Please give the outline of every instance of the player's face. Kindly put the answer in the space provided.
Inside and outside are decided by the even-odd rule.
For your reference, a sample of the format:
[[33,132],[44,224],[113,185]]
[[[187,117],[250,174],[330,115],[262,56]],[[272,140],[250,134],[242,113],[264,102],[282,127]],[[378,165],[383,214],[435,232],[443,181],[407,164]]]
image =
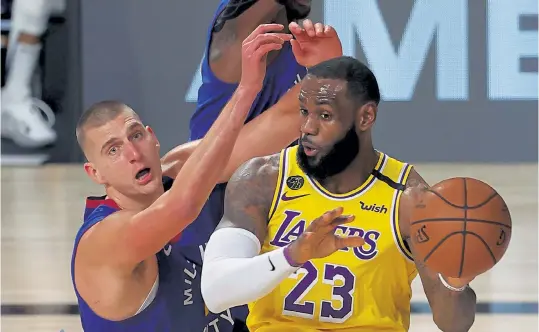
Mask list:
[[292,21],[306,18],[309,14],[311,9],[311,0],[275,0],[280,4],[286,7],[288,19]]
[[345,170],[359,152],[359,138],[354,125],[354,105],[346,96],[346,84],[339,80],[321,79],[308,75],[303,81],[299,97],[301,113],[304,119],[301,129],[301,136],[298,149],[298,161],[301,168],[308,174],[319,180],[335,175]]
[[111,187],[123,194],[136,196],[154,193],[162,187],[162,173],[159,152],[159,144],[151,128],[143,126],[139,118],[132,112],[126,111],[104,125],[96,128],[90,128],[86,130],[86,145],[90,162],[85,165],[86,171],[95,182]]

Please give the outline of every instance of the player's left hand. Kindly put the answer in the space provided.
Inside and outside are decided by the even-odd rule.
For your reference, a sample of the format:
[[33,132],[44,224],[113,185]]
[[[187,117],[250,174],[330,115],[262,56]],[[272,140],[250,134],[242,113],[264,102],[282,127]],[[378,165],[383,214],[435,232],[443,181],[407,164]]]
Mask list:
[[344,55],[343,54],[341,42],[334,28],[330,26],[319,23],[314,24],[311,20],[307,19],[302,22],[302,26],[295,22],[289,23],[289,29],[295,38],[290,41],[293,53],[298,63],[303,66],[310,67],[327,60]]

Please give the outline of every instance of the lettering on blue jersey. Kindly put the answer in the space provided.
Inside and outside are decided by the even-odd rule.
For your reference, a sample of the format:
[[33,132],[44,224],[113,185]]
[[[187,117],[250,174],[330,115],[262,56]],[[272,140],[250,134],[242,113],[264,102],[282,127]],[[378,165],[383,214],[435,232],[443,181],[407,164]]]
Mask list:
[[[335,234],[341,236],[359,236],[364,238],[365,243],[362,247],[346,248],[339,250],[346,252],[352,250],[354,255],[361,260],[371,260],[378,254],[377,243],[381,235],[381,233],[375,230],[366,230],[359,228],[342,225],[337,227],[336,226]],[[299,237],[304,231],[306,226],[306,222],[304,219],[300,219],[301,212],[290,210],[284,210],[285,218],[278,230],[274,238],[270,242],[271,245],[279,247],[284,247]]]
[[206,243],[203,245],[199,245],[199,249],[201,256],[201,260],[203,263],[204,258],[205,246],[208,244]]
[[193,270],[191,271],[185,267],[184,272],[185,276],[186,276],[184,280],[186,287],[184,290],[184,306],[192,305],[193,303],[193,297],[192,286],[193,282],[196,277],[197,273],[195,264],[192,264]]
[[362,210],[369,211],[377,213],[385,214],[389,211],[388,210],[385,206],[386,205],[378,206],[375,204],[368,205],[366,204],[362,201],[360,201],[360,206]]
[[[220,323],[224,321],[224,322],[228,327],[228,325],[232,326],[234,325],[234,321],[231,314],[230,309],[227,309],[227,310],[219,314],[220,315],[208,323],[206,327],[204,328],[203,332],[218,332],[220,331],[219,327]],[[224,330],[229,330],[225,328],[224,328]]]

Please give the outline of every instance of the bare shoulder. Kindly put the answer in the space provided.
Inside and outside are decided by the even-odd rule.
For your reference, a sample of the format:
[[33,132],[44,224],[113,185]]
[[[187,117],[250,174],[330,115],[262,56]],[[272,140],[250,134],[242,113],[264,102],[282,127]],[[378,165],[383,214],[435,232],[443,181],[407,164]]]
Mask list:
[[[77,248],[77,253],[76,257],[77,265],[82,266],[90,266],[94,267],[115,264],[121,260],[119,256],[123,251],[112,250],[118,241],[118,235],[122,233],[124,227],[126,227],[128,220],[136,213],[126,210],[120,210],[109,215],[86,231],[79,241]],[[116,255],[110,255],[112,251]]]
[[411,169],[405,186],[407,191],[418,190],[424,189],[425,187],[429,187],[428,183],[424,180],[422,176],[418,173],[414,166],[412,169]]
[[280,153],[268,156],[254,158],[248,161],[238,168],[228,183],[225,196],[225,207],[224,216],[218,228],[229,227],[238,227],[246,229],[252,232],[260,238],[265,237],[265,229],[269,212],[278,178]]
[[410,171],[410,172],[405,185],[405,189],[401,197],[399,207],[399,224],[401,233],[405,239],[409,239],[409,229],[410,219],[411,213],[415,205],[420,198],[422,192],[427,188],[429,188],[429,185],[424,179],[417,171],[414,166]]
[[280,154],[278,153],[272,155],[252,158],[240,166],[234,173],[229,181],[229,185],[239,184],[243,184],[247,183],[252,185],[259,186],[265,184],[272,179],[276,180],[279,169],[279,164]]

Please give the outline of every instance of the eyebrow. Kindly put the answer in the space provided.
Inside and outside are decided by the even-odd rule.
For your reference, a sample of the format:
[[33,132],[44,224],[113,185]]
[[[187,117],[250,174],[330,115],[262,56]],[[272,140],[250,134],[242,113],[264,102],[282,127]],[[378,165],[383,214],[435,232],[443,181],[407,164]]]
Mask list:
[[[119,138],[115,137],[113,137],[109,139],[102,145],[101,152],[103,153],[106,148],[114,142],[119,140]],[[143,128],[142,124],[135,122],[128,127],[126,131],[129,132],[135,129],[139,128]]]

